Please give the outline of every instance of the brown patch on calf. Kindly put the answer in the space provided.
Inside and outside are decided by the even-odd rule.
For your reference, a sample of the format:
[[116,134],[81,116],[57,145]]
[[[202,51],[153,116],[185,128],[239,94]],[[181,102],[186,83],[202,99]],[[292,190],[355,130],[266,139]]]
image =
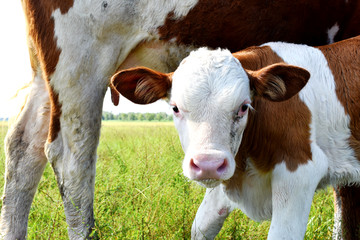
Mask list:
[[272,102],[260,97],[254,97],[252,105],[256,111],[249,111],[249,118],[247,126],[244,132],[243,138],[240,149],[244,148],[248,154],[245,158],[250,157],[258,170],[265,173],[271,171],[277,163],[285,162],[287,168],[291,171],[295,171],[299,165],[307,163],[312,158],[310,144],[310,131],[311,113],[304,103],[299,98],[297,95],[284,102]]
[[[349,127],[351,131],[351,135],[349,139],[349,144],[356,154],[356,158],[360,160],[360,93],[360,37],[356,37],[348,40],[326,46],[319,47],[327,60],[335,81],[337,97],[344,108],[347,115],[350,116],[350,122]],[[338,188],[341,199],[342,207],[342,230],[344,239],[359,239],[360,235],[360,187],[354,186],[346,186]]]
[[[170,13],[167,18],[164,25],[158,28],[162,40],[168,40],[175,39],[178,44],[201,46],[228,48],[233,52],[251,46],[260,44],[271,41],[282,41],[312,45],[322,45],[327,44],[328,37],[327,30],[337,23],[340,29],[339,33],[335,36],[335,41],[360,34],[360,30],[358,27],[359,13],[354,10],[354,5],[358,1],[352,0],[347,1],[341,0],[336,0],[315,2],[310,0],[292,1],[235,0],[231,1],[215,0],[199,0],[198,4],[184,17],[179,19],[175,18],[174,13]],[[354,26],[351,28],[347,28],[348,26]],[[343,31],[346,27],[348,31]]]
[[269,46],[265,46],[259,47],[254,46],[245,49],[241,51],[233,53],[232,55],[239,60],[243,68],[247,70],[255,71],[275,63],[284,63],[283,59],[278,56]]
[[28,33],[31,62],[33,70],[38,71],[37,66],[39,62],[42,69],[44,79],[48,81],[48,86],[51,103],[51,112],[50,129],[48,139],[50,142],[54,140],[60,130],[60,123],[61,107],[58,101],[58,97],[50,85],[50,76],[55,72],[61,51],[57,46],[54,30],[54,20],[51,15],[58,8],[62,14],[66,14],[73,5],[74,0],[54,0],[50,1],[44,0],[24,0],[22,2],[27,22],[27,29]]
[[[241,183],[246,173],[246,163],[249,158],[258,171],[265,174],[272,170],[279,163],[284,162],[288,170],[295,171],[299,165],[307,163],[312,157],[310,143],[310,133],[311,113],[307,106],[302,102],[297,94],[293,97],[285,101],[279,102],[270,101],[260,96],[255,95],[251,104],[255,110],[249,112],[248,122],[244,132],[241,144],[236,159],[236,168],[234,176],[226,182],[227,188],[241,188]],[[272,51],[270,47],[252,47],[233,54],[241,63],[244,68],[255,71],[275,63],[280,63],[284,61],[276,54]]]

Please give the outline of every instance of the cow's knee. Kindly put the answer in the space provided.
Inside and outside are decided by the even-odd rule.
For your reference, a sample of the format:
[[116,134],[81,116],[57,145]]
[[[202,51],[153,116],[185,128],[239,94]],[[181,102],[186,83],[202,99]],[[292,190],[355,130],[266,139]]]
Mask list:
[[212,189],[207,189],[206,193],[202,202],[196,214],[196,216],[193,222],[191,232],[191,239],[214,239],[221,229],[225,220],[228,216],[233,210],[234,206],[224,193],[221,185],[220,185]]
[[[66,116],[61,116],[61,128],[55,139],[46,143],[45,150],[47,156],[56,176],[57,181],[61,196],[62,196],[68,229],[69,237],[71,239],[88,238],[94,225],[93,206],[95,179],[95,171],[97,157],[96,153],[96,149],[99,139],[101,124],[89,123],[89,120],[77,118],[76,116],[70,117]],[[88,124],[93,125],[90,128]]]

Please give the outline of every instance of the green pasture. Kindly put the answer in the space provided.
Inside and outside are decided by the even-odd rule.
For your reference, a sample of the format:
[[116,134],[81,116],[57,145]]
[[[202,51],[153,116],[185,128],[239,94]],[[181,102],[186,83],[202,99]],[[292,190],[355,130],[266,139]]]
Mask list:
[[[205,190],[194,183],[187,180],[182,174],[181,163],[183,154],[176,131],[172,123],[124,122],[103,122],[102,130],[98,154],[94,209],[96,221],[95,230],[100,239],[190,239],[191,225],[197,209],[201,202]],[[67,239],[67,228],[61,199],[52,169],[48,164],[37,191],[30,213],[28,231],[28,239]],[[314,199],[305,239],[331,239],[331,235],[333,223],[333,202],[331,188],[317,192]],[[248,218],[237,209],[228,217],[217,239],[265,239],[271,222],[256,223]],[[0,123],[0,187],[3,188],[4,181],[3,176],[5,163],[3,140],[7,130],[7,123]]]

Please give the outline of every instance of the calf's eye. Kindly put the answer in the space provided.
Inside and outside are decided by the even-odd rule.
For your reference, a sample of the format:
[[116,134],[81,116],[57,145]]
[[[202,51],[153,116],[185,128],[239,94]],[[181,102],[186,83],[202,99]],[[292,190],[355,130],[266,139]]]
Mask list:
[[177,106],[173,106],[173,108],[172,108],[175,113],[179,113],[179,110]]
[[248,110],[249,106],[249,104],[243,104],[241,107],[241,111],[244,112]]
[[250,103],[249,101],[245,101],[240,107],[236,116],[236,119],[241,119],[245,114],[246,116],[246,114],[248,110],[251,106],[250,107]]

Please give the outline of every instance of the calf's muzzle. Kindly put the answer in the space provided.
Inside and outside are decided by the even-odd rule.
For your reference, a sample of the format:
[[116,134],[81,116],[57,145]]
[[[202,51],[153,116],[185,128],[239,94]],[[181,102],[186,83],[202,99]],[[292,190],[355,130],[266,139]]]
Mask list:
[[193,180],[199,180],[214,179],[218,180],[222,179],[223,176],[228,170],[229,165],[226,156],[215,154],[217,155],[205,154],[198,154],[191,158],[189,163],[190,165],[190,175]]

